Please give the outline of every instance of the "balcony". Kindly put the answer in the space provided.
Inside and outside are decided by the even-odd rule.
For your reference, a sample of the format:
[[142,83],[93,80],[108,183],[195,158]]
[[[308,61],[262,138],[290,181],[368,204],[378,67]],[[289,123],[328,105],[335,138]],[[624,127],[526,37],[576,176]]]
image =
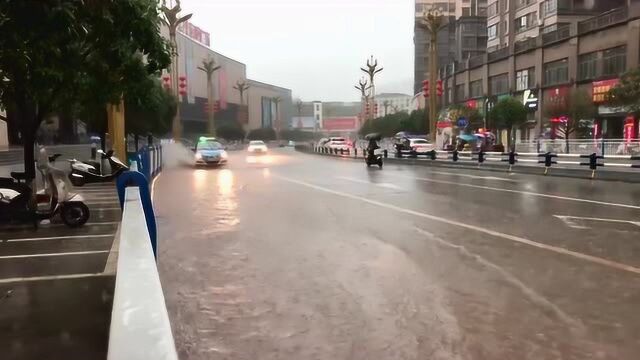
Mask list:
[[535,38],[528,38],[524,40],[514,43],[514,50],[515,54],[525,52],[536,48],[537,46],[537,38],[533,37]]
[[505,47],[492,52],[491,52],[487,54],[488,58],[488,61],[496,61],[505,58],[509,57],[509,47]]
[[469,58],[468,64],[468,68],[473,68],[478,67],[484,64],[485,63],[485,59],[484,55],[480,55],[473,57]]
[[543,45],[547,45],[553,43],[567,39],[571,36],[570,25],[567,24],[560,27],[556,30],[547,33],[543,33],[541,36]]
[[628,8],[622,7],[623,8],[614,9],[601,15],[594,17],[578,23],[578,33],[583,34],[592,31],[604,28],[608,26],[626,21],[628,18]]

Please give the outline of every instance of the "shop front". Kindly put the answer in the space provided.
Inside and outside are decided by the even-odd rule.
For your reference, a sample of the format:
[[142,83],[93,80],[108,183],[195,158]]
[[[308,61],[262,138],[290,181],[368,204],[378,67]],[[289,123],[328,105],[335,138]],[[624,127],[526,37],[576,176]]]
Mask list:
[[593,82],[592,85],[592,96],[593,102],[598,108],[598,114],[596,120],[594,132],[596,137],[607,139],[638,139],[638,119],[629,115],[625,108],[619,107],[611,107],[606,104],[606,95],[610,89],[614,87],[619,83],[619,79],[611,79]]

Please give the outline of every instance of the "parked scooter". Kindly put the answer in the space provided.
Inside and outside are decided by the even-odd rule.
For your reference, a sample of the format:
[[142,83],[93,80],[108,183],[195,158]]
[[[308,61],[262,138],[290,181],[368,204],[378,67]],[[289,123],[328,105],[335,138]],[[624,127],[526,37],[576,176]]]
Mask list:
[[372,133],[374,134],[369,134],[364,138],[369,141],[367,149],[367,154],[365,158],[365,162],[368,168],[372,165],[378,165],[380,169],[383,167],[383,162],[382,155],[378,154],[375,154],[375,151],[380,148],[377,143],[380,139],[380,135],[376,133]]
[[43,147],[39,153],[38,168],[45,182],[45,188],[37,193],[33,203],[33,189],[26,182],[25,172],[11,172],[11,178],[0,178],[0,223],[23,222],[31,222],[36,228],[41,220],[51,219],[59,214],[63,222],[70,227],[78,227],[84,225],[89,220],[90,212],[81,195],[69,192],[72,187],[67,178],[65,172],[52,166],[50,162],[54,162],[59,154],[49,157]]
[[[84,162],[73,159],[68,160],[70,163],[71,171],[69,174],[69,179],[74,186],[82,186],[88,183],[93,183],[108,182],[113,180],[118,177],[121,173],[129,169],[129,167],[113,155],[113,149],[106,152],[99,150],[97,152],[101,157],[102,161],[84,161]],[[102,164],[106,160],[109,166],[110,172],[106,174]]]

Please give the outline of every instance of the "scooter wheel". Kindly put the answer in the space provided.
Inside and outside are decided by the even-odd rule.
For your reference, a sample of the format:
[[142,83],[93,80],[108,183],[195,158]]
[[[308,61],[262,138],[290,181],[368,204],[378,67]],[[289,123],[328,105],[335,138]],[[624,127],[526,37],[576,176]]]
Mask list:
[[84,177],[73,176],[73,173],[70,173],[68,177],[73,186],[78,187],[85,185],[85,182]]
[[383,165],[382,161],[379,161],[378,164],[379,168],[382,169]]
[[83,225],[88,221],[90,214],[89,208],[84,203],[78,202],[76,203],[68,203],[63,206],[60,214],[63,222],[68,226],[72,228],[79,227]]

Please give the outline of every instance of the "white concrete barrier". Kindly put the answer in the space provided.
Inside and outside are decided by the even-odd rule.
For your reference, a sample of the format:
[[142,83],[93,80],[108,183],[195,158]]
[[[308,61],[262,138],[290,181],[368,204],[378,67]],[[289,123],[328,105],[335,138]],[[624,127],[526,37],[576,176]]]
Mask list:
[[177,354],[161,285],[151,244],[138,187],[127,187],[125,194],[125,199],[120,230],[120,241],[117,265],[115,292],[113,303],[109,341],[108,360],[178,360]]

